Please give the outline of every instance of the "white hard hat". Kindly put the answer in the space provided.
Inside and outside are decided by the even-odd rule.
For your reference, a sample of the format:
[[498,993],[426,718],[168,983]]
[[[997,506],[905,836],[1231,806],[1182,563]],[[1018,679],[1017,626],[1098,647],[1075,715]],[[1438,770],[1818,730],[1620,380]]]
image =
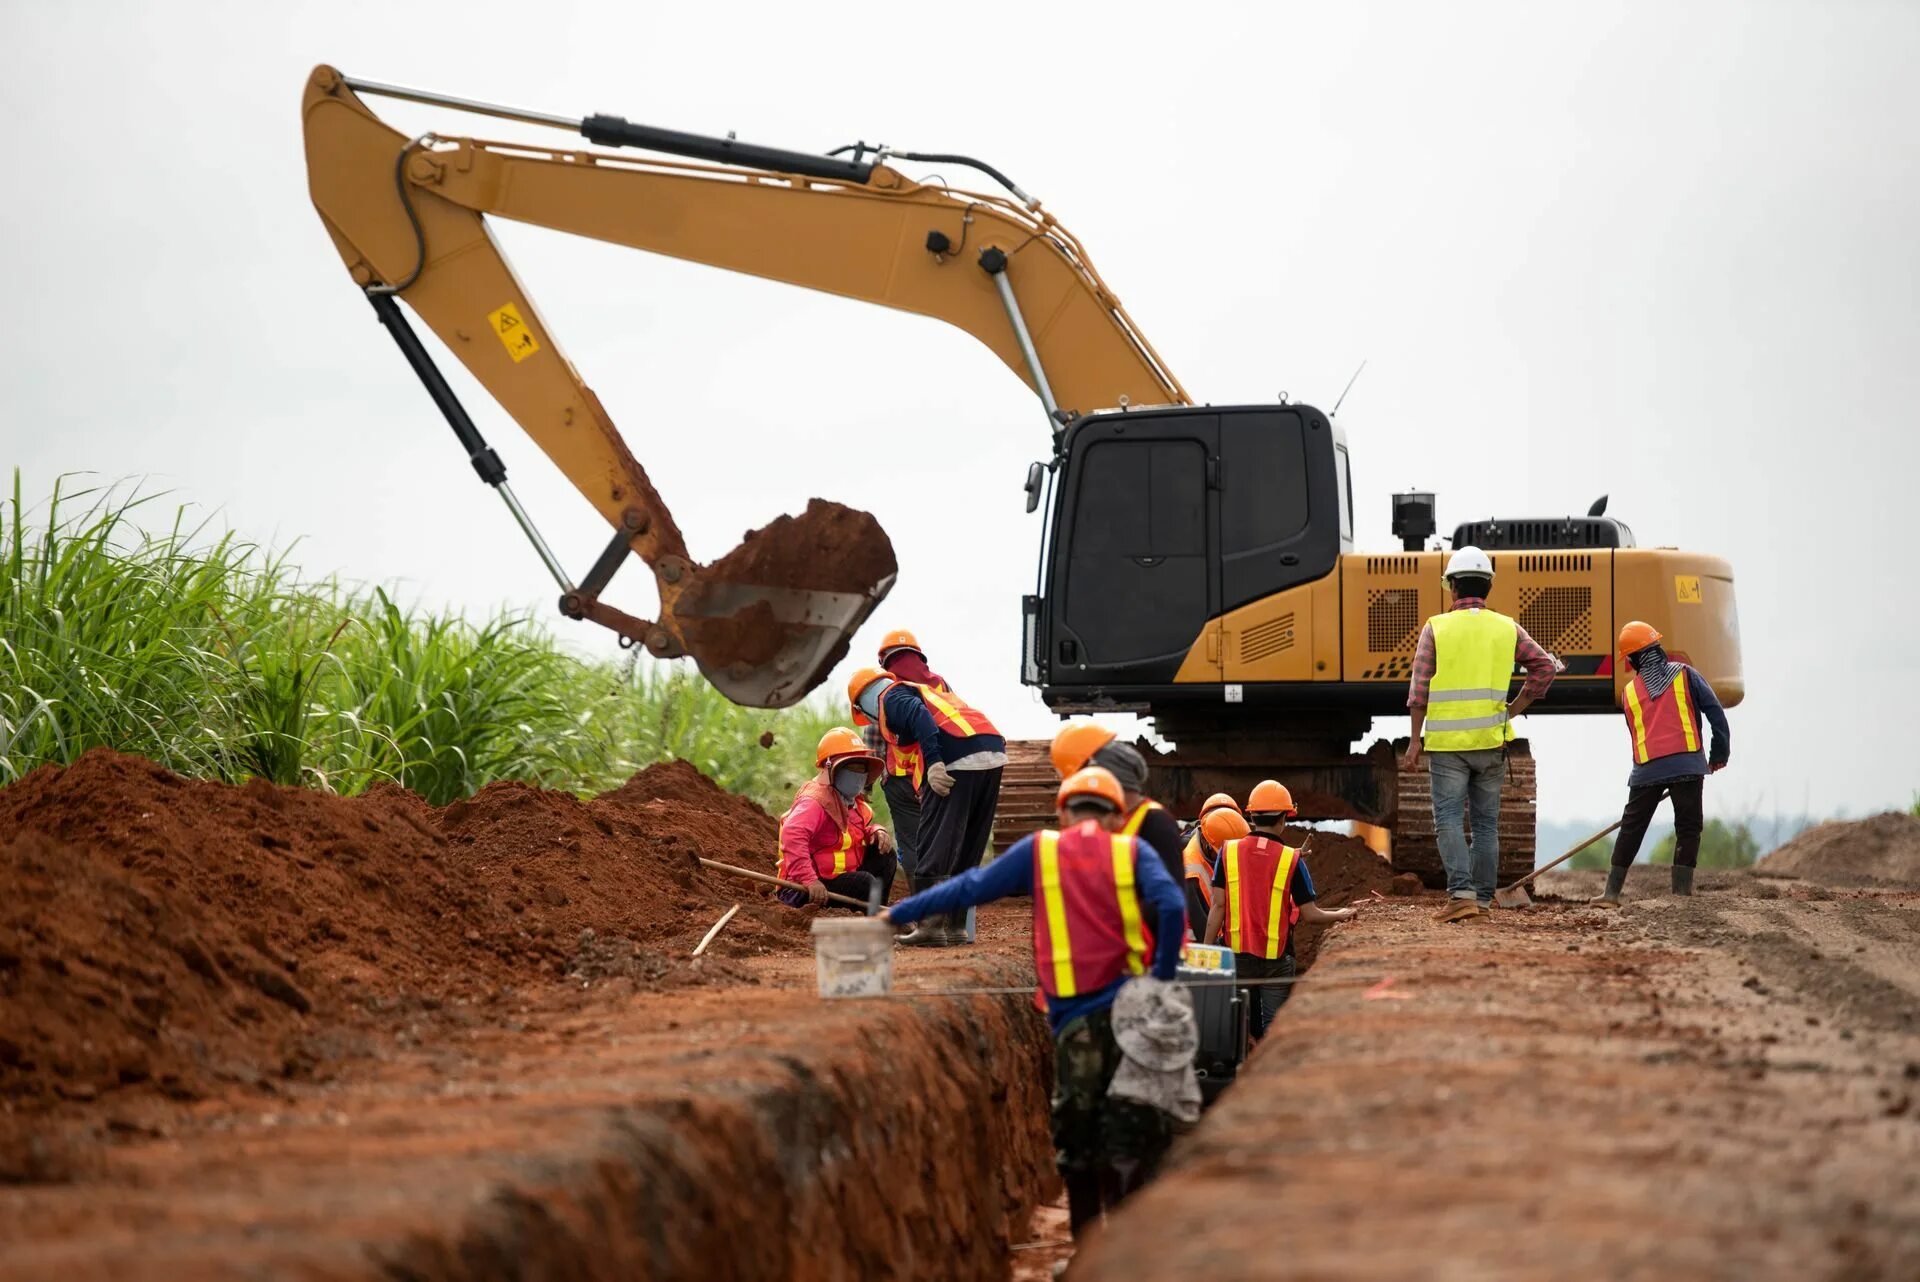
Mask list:
[[1494,572],[1491,561],[1487,554],[1477,547],[1469,545],[1454,551],[1447,564],[1443,577],[1449,581],[1459,575],[1472,575],[1492,578]]

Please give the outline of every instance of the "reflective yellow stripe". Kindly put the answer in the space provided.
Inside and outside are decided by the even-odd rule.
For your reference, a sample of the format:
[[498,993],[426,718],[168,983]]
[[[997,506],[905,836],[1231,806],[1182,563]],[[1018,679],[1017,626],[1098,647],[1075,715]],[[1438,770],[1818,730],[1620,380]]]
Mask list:
[[1644,713],[1636,689],[1638,677],[1626,683],[1623,696],[1629,716],[1633,741],[1634,760],[1639,764],[1645,764],[1648,760],[1647,738]]
[[1284,938],[1281,930],[1281,909],[1285,899],[1285,890],[1298,854],[1297,849],[1283,846],[1283,854],[1277,866],[1269,907],[1264,956],[1269,960],[1278,958]]
[[1129,817],[1121,829],[1121,834],[1128,836],[1137,836],[1148,814],[1152,810],[1163,809],[1158,803],[1150,800],[1143,802]]
[[851,841],[852,833],[850,825],[843,833],[842,841],[834,856],[833,871],[833,876],[840,876],[848,871],[848,855],[851,849]]
[[1690,698],[1687,671],[1683,668],[1675,676],[1671,687],[1677,702],[1677,708],[1684,734],[1687,752],[1698,752],[1700,747]]
[[1242,939],[1240,880],[1240,839],[1235,839],[1228,842],[1223,849],[1222,856],[1227,862],[1227,938],[1229,949],[1239,953]]
[[1135,887],[1134,840],[1127,835],[1115,834],[1111,841],[1114,876],[1124,934],[1129,950],[1127,965],[1132,974],[1141,974],[1145,971],[1144,958],[1147,950]]
[[1060,884],[1059,861],[1059,832],[1048,830],[1040,834],[1038,845],[1041,892],[1044,903],[1057,996],[1068,997],[1076,995],[1066,910]]
[[917,687],[925,701],[931,704],[951,721],[956,729],[960,732],[958,737],[971,737],[978,733],[969,721],[950,703],[944,699],[930,687]]

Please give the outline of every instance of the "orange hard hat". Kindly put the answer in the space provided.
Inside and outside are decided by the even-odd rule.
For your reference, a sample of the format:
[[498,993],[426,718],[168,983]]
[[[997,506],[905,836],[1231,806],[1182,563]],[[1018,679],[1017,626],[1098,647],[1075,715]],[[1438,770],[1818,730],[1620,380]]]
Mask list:
[[1641,621],[1635,620],[1627,622],[1621,629],[1618,639],[1618,652],[1623,659],[1650,645],[1663,640],[1662,634],[1651,625]]
[[1239,804],[1231,795],[1224,793],[1215,793],[1208,797],[1200,809],[1199,815],[1203,820],[1214,811],[1221,809],[1229,809],[1238,815],[1241,809]]
[[1070,721],[1058,731],[1052,741],[1050,753],[1052,763],[1057,773],[1064,778],[1082,769],[1099,749],[1115,739],[1115,732],[1090,720]]
[[847,685],[847,695],[853,710],[853,720],[856,725],[869,725],[872,721],[858,707],[859,696],[877,680],[893,680],[890,674],[878,667],[864,667],[857,671]]
[[1113,774],[1102,767],[1089,767],[1076,771],[1064,780],[1057,793],[1056,806],[1064,809],[1070,801],[1096,799],[1104,802],[1116,812],[1125,807],[1124,791]]
[[1296,809],[1289,790],[1283,785],[1273,780],[1265,780],[1255,786],[1249,797],[1245,812],[1252,814],[1292,814]]
[[871,752],[858,732],[845,727],[834,727],[825,733],[817,745],[816,754],[816,765],[825,768],[856,761],[865,766],[870,779],[878,772],[882,765],[880,759]]
[[1221,808],[1209,813],[1202,819],[1201,830],[1208,845],[1219,851],[1228,841],[1247,837],[1250,832],[1250,827],[1242,815],[1235,809]]
[[896,629],[884,634],[879,646],[878,656],[882,664],[894,652],[900,650],[910,650],[925,658],[925,654],[913,633],[906,629]]

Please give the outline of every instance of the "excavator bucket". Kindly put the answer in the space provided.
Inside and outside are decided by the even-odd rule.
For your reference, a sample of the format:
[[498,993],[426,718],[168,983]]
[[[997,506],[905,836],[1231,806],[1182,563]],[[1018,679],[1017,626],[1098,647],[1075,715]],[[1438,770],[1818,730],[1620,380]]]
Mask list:
[[817,686],[846,654],[851,637],[890,590],[898,575],[891,542],[871,514],[816,499],[800,517],[785,516],[753,532],[727,557],[699,570],[670,603],[672,619],[704,676],[729,699],[745,705],[780,708],[797,702]]

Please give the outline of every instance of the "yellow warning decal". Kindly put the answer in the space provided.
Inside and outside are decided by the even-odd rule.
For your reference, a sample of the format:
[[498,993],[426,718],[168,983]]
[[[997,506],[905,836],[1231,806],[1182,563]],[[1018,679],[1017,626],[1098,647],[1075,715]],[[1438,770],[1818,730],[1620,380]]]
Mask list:
[[1682,604],[1702,604],[1702,593],[1700,575],[1675,575],[1676,601]]
[[1224,950],[1219,948],[1188,943],[1182,949],[1181,964],[1190,968],[1217,970],[1224,969]]
[[488,315],[490,326],[503,343],[514,362],[518,363],[540,350],[540,346],[514,305],[509,302]]

